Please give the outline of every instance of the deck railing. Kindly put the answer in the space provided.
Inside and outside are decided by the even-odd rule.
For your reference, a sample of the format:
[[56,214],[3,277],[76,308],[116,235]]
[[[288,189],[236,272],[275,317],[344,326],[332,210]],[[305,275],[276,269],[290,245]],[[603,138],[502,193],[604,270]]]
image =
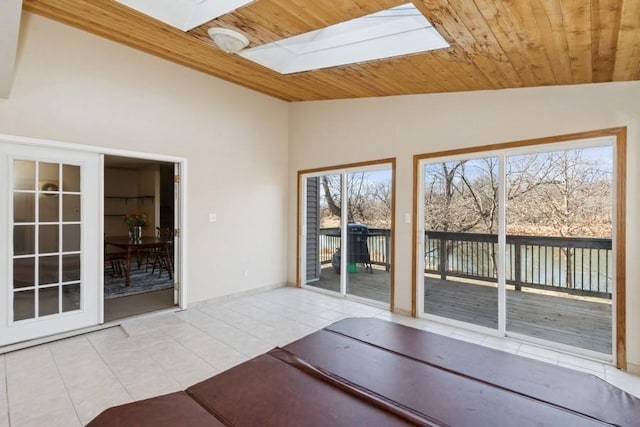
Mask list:
[[[570,293],[596,295],[610,297],[612,286],[612,239],[592,238],[549,237],[514,235],[506,235],[506,281],[518,290],[522,287],[555,289],[559,288]],[[442,279],[451,276],[497,282],[497,234],[457,233],[428,231],[425,235],[425,272],[439,274]]]
[[[573,238],[506,235],[506,281],[518,291],[523,287],[561,290],[575,294],[583,294],[610,298],[612,290],[612,239],[592,238]],[[443,279],[449,276],[493,282],[497,282],[497,235],[492,234],[425,231],[425,273],[437,274]],[[389,229],[370,229],[367,241],[372,264],[385,266],[389,271],[390,261],[390,246],[391,234]],[[336,228],[320,229],[320,260],[322,264],[330,263],[333,254],[340,245],[340,230]]]

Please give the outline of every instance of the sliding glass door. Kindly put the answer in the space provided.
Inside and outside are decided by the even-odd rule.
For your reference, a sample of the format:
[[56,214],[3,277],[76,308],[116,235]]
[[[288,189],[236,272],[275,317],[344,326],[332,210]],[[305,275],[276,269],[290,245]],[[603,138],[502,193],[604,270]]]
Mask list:
[[302,195],[302,227],[301,256],[302,286],[371,301],[388,306],[391,301],[391,279],[392,229],[393,219],[392,210],[393,166],[387,163],[318,173],[301,173]]
[[416,160],[419,174],[418,205],[419,220],[417,253],[418,307],[419,315],[468,324],[474,327],[566,348],[578,348],[587,353],[609,356],[613,355],[615,275],[614,252],[615,232],[615,138],[610,137],[559,144],[546,144],[439,158],[435,156]]

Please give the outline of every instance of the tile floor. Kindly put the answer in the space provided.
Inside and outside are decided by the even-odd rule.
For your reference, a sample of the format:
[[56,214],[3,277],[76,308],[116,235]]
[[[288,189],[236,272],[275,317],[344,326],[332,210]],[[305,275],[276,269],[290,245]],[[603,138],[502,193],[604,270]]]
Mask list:
[[351,316],[377,317],[594,374],[635,395],[640,397],[640,377],[623,373],[609,366],[525,344],[518,343],[463,330],[442,324],[392,314],[384,310],[300,289],[281,288],[271,291],[193,307],[186,311],[147,316],[126,321],[120,326],[6,354],[0,356],[0,426],[65,426],[82,426],[107,407],[182,389],[277,346],[286,344],[340,319]]

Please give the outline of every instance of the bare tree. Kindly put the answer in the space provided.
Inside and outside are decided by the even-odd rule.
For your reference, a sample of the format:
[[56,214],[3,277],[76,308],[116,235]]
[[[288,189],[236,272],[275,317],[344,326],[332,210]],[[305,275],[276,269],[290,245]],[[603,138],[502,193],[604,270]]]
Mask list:
[[[536,209],[532,209],[532,214],[542,220],[537,221],[550,228],[559,236],[566,237],[611,235],[611,196],[612,180],[611,171],[601,168],[597,161],[585,159],[583,155],[583,150],[568,150],[559,152],[549,153],[549,163],[554,165],[553,169],[554,173],[553,179],[543,185],[538,186],[531,200],[536,202]],[[566,262],[565,282],[567,287],[573,287],[573,265],[572,252],[570,248],[562,248],[562,252]]]
[[341,208],[340,204],[341,200],[341,175],[323,175],[321,179],[324,195],[329,213],[329,215],[340,217],[341,215]]
[[552,180],[539,188],[536,195],[540,203],[538,211],[540,216],[544,218],[547,225],[553,228],[562,237],[605,235],[611,235],[611,189],[612,181],[611,172],[603,169],[599,166],[597,161],[591,161],[584,159],[583,150],[571,150],[549,154],[550,161],[554,166],[555,175]]
[[[542,229],[544,233],[566,237],[611,235],[611,169],[598,167],[597,162],[584,159],[581,150],[567,150],[555,152],[506,157],[506,174],[507,227],[509,233],[538,235]],[[431,164],[425,167],[425,226],[426,230],[496,233],[498,220],[498,160],[495,156],[481,159]],[[565,248],[563,252],[567,267],[566,284],[571,284],[572,259],[570,251]],[[489,255],[495,271],[495,247]]]
[[[382,178],[372,179],[369,172],[359,172],[347,174],[347,221],[352,222],[359,222],[375,228],[389,228],[391,224],[392,201],[391,196],[391,180]],[[324,200],[321,201],[322,215],[324,219],[334,218],[334,222],[338,222],[342,214],[342,190],[341,175],[326,175],[321,178]]]
[[474,211],[469,209],[470,202],[462,180],[465,161],[458,162],[446,162],[428,165],[425,174],[426,179],[425,186],[425,226],[426,230],[463,232],[473,230],[480,221]]

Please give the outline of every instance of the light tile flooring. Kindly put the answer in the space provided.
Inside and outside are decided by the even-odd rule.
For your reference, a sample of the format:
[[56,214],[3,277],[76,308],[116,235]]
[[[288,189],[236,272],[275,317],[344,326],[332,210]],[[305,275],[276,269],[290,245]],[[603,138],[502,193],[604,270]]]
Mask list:
[[340,319],[351,316],[377,317],[594,374],[635,395],[640,397],[640,378],[619,371],[609,366],[525,344],[509,341],[432,322],[395,315],[381,309],[300,289],[280,288],[275,290],[196,306],[182,312],[166,313],[127,320],[120,326],[14,352],[0,356],[0,426],[77,426],[85,424],[105,408],[122,403],[180,390],[277,346],[286,344]]

